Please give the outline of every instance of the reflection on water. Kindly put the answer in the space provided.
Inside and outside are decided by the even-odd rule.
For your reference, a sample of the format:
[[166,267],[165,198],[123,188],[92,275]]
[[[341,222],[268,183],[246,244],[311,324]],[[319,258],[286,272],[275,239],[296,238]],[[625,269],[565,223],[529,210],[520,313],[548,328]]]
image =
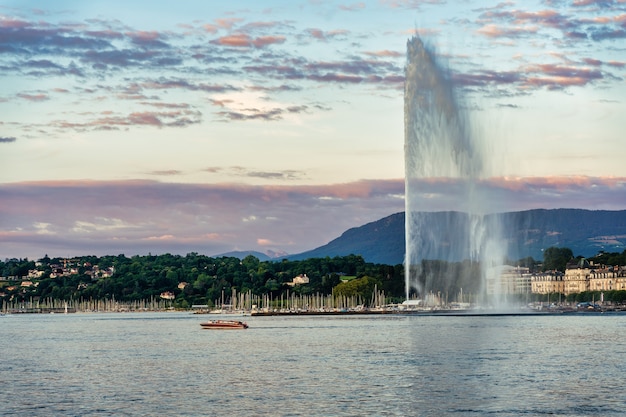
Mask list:
[[625,340],[626,316],[431,317],[404,316],[314,317],[246,317],[251,329],[239,331],[203,331],[198,324],[207,318],[183,313],[157,313],[111,314],[20,315],[0,317],[1,380],[0,401],[3,406],[0,415],[32,415],[129,416],[167,414],[181,416],[214,415],[266,415],[281,416],[376,415],[381,416],[552,415],[556,416],[623,415],[624,400],[619,388],[626,385]]

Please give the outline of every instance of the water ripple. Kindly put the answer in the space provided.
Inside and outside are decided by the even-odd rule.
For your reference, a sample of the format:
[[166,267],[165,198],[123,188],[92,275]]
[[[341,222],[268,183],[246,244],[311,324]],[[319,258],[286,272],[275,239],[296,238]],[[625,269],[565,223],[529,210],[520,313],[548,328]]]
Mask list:
[[27,316],[0,321],[2,362],[0,372],[3,388],[0,392],[1,416],[139,416],[165,414],[180,416],[214,415],[329,416],[523,416],[621,416],[624,405],[619,388],[626,385],[626,367],[621,358],[626,349],[621,317],[556,317],[516,318],[410,317],[387,319],[372,316],[353,318],[279,317],[247,318],[251,328],[245,331],[225,332],[201,330],[198,317],[184,314],[134,314]]

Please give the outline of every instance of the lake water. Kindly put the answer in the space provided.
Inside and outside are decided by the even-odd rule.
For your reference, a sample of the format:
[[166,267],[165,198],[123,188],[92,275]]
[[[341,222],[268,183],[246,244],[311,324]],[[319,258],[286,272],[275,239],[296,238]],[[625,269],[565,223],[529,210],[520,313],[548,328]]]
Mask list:
[[0,415],[33,416],[399,416],[622,416],[626,411],[626,315],[519,316],[469,317],[406,316],[244,317],[251,328],[237,331],[202,330],[198,323],[214,317],[184,313],[109,313],[103,314],[10,315],[0,317]]

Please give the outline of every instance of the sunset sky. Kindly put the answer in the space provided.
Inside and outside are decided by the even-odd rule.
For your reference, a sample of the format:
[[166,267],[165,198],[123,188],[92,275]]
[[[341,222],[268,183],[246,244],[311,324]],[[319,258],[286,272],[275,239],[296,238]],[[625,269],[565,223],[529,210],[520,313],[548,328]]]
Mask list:
[[[403,95],[407,40],[417,33],[433,47],[447,66],[475,135],[487,144],[490,157],[482,184],[488,191],[490,212],[548,208],[626,209],[626,0],[502,1],[387,0],[358,2],[304,0],[274,1],[4,1],[0,1],[0,258],[87,255],[218,254],[237,249],[297,253],[321,246],[347,230],[404,210]],[[424,206],[431,210],[454,210],[454,180],[424,180]]]

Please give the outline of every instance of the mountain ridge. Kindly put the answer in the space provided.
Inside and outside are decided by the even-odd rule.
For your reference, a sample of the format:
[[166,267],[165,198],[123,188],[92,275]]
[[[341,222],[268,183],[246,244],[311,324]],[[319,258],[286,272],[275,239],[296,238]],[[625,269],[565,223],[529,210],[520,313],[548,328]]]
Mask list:
[[[523,211],[491,214],[485,216],[485,223],[489,225],[498,222],[503,225],[502,236],[507,245],[509,258],[515,260],[531,256],[537,260],[543,259],[542,251],[549,247],[569,247],[576,256],[591,257],[600,251],[611,252],[620,252],[626,249],[626,210],[617,211],[562,208],[560,209],[536,209]],[[352,254],[360,255],[368,262],[394,265],[403,263],[405,247],[405,212],[399,212],[370,223],[349,229],[328,243],[314,249],[284,257],[291,260],[300,260],[310,258],[344,256]],[[458,212],[425,212],[426,219],[425,224],[429,227],[425,232],[445,238],[456,235],[458,229],[452,227],[460,226],[461,231],[467,214]],[[464,259],[468,254],[460,252],[454,254],[453,258]]]
[[253,256],[262,261],[269,261],[286,258],[289,255],[285,252],[268,250],[264,252],[249,250],[251,251],[231,251],[215,255],[217,257],[233,257],[243,259],[248,256]]

